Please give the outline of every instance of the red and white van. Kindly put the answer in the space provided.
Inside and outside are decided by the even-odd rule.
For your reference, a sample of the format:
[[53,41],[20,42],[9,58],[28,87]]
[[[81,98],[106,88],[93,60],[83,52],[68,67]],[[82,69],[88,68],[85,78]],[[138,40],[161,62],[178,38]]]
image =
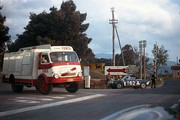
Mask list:
[[38,91],[42,94],[47,94],[51,92],[53,87],[53,86],[64,85],[65,89],[69,92],[72,93],[76,92],[79,88],[79,86],[78,82],[82,81],[82,72],[79,59],[76,53],[71,46],[52,46],[48,44],[47,45],[43,45],[30,47],[22,48],[17,52],[5,53],[4,57],[3,68],[3,82],[11,83],[13,92],[22,92],[23,90],[23,86],[25,86],[30,87],[35,86]]

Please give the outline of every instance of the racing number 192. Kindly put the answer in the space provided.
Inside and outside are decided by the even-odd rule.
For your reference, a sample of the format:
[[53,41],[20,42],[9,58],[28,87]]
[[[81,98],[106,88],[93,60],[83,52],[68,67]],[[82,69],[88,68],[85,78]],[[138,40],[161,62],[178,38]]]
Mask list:
[[131,85],[135,86],[135,81],[127,81],[127,85]]

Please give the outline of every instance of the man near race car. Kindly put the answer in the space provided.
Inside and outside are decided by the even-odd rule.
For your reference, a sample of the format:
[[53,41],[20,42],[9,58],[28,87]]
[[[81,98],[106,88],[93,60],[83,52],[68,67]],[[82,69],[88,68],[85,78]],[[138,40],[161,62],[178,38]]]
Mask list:
[[108,89],[109,87],[109,85],[108,84],[111,79],[111,76],[109,72],[106,76],[106,85]]
[[154,72],[151,77],[152,83],[151,84],[151,88],[154,88],[152,87],[156,88],[156,76]]

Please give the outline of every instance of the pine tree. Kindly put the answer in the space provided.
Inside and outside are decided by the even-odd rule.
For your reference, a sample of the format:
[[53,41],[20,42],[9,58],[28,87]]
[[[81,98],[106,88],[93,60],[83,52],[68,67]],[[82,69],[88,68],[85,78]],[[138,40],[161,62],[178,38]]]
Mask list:
[[[20,48],[30,46],[40,45],[44,44],[59,45],[68,45],[72,46],[82,60],[86,58],[86,53],[89,52],[88,44],[91,42],[91,38],[88,38],[85,32],[88,29],[89,25],[88,23],[83,23],[86,19],[87,14],[85,13],[83,14],[78,11],[76,11],[76,6],[72,0],[68,0],[70,1],[63,2],[61,5],[60,10],[55,7],[50,8],[50,13],[48,13],[44,11],[43,12],[39,14],[31,13],[30,16],[30,21],[29,23],[25,28],[24,34],[18,35],[18,39],[16,40],[14,44],[17,50]],[[92,51],[93,50],[90,50],[93,55],[94,55]]]
[[1,5],[0,7],[0,53],[4,52],[4,51],[6,48],[6,43],[10,41],[10,36],[8,35],[9,29],[8,27],[4,25],[4,23],[6,19],[6,18],[4,15],[3,17],[1,13],[2,7]]

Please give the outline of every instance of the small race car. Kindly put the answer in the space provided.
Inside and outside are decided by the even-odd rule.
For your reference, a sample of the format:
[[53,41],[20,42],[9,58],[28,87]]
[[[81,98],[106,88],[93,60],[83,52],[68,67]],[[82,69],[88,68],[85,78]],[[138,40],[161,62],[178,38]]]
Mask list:
[[143,89],[145,89],[147,85],[148,86],[150,83],[151,82],[147,80],[137,79],[136,78],[136,77],[132,75],[128,75],[124,76],[120,81],[120,79],[114,80],[108,83],[108,87],[111,88],[115,89],[114,88],[120,89],[126,87],[130,87],[139,88],[139,87]]

